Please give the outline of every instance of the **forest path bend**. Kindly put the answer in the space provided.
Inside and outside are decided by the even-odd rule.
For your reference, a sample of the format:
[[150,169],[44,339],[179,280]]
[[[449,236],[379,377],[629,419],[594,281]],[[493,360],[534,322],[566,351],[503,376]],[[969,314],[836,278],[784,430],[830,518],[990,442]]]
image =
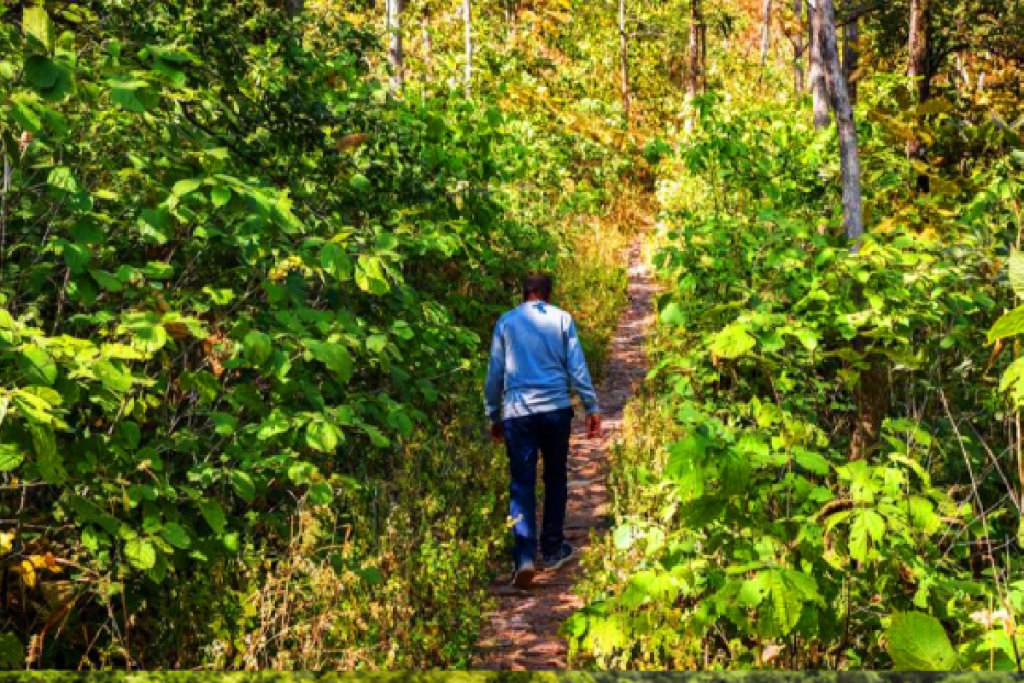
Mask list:
[[578,555],[589,545],[592,534],[603,532],[607,510],[606,467],[610,450],[619,437],[624,409],[647,374],[646,339],[654,320],[653,297],[658,288],[644,254],[644,237],[641,233],[628,249],[629,302],[621,316],[612,342],[599,395],[602,411],[604,435],[600,440],[586,440],[584,419],[578,415],[575,422],[569,461],[569,497],[566,524],[566,539],[577,549],[577,558],[557,572],[541,571],[528,591],[519,590],[510,585],[510,572],[504,572],[490,588],[498,608],[488,615],[481,640],[481,654],[474,668],[486,669],[549,670],[567,668],[567,648],[565,639],[557,634],[559,627],[583,603],[572,592],[579,569]]

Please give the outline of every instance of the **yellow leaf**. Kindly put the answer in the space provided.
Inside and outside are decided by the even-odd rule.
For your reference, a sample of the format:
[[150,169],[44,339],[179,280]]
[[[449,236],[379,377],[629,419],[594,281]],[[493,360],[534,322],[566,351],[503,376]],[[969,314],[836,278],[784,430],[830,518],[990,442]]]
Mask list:
[[22,581],[24,585],[30,588],[34,587],[36,582],[36,576],[35,569],[31,561],[26,559],[21,561],[20,565],[15,568],[16,571],[21,574]]
[[16,537],[14,533],[8,532],[0,532],[0,556],[8,554],[13,551],[13,544]]

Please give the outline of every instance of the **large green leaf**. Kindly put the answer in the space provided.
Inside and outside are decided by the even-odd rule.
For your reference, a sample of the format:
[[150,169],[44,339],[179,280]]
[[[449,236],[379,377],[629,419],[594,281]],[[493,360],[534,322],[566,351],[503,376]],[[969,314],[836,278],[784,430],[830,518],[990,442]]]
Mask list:
[[135,113],[142,113],[156,106],[159,100],[159,96],[151,90],[147,82],[135,79],[127,79],[119,77],[114,77],[109,80],[111,100],[122,108]]
[[241,470],[232,470],[230,476],[232,485],[237,495],[242,498],[245,502],[251,504],[255,498],[256,490],[255,483],[249,474]]
[[19,358],[19,368],[26,383],[30,385],[39,385],[52,386],[56,380],[58,372],[56,364],[45,350],[36,346],[27,346],[22,348]]
[[332,424],[323,420],[318,419],[310,422],[306,430],[306,443],[313,449],[321,452],[332,453],[335,451],[339,442],[339,435],[336,427]]
[[1011,254],[1008,260],[1008,279],[1015,293],[1018,298],[1024,299],[1024,255],[1020,251],[1014,250]]
[[269,359],[272,351],[271,340],[267,334],[256,331],[250,331],[245,336],[243,340],[243,352],[246,358],[250,360],[254,365],[261,365]]
[[127,541],[125,548],[125,554],[129,562],[133,568],[144,571],[151,569],[156,565],[157,558],[155,546],[149,540],[139,537]]
[[123,393],[131,390],[134,380],[130,371],[119,361],[102,360],[96,363],[92,367],[93,373],[100,382],[107,388],[118,393]]
[[729,359],[735,359],[746,355],[756,345],[756,340],[748,332],[748,328],[740,323],[733,323],[723,329],[713,337],[711,344],[711,351],[718,357]]
[[306,339],[303,344],[311,356],[322,363],[343,382],[347,382],[352,375],[353,363],[351,356],[346,348],[338,343],[328,343]]
[[177,523],[169,523],[164,526],[163,536],[166,541],[173,546],[179,549],[188,549],[191,545],[191,539],[186,529]]
[[226,518],[224,510],[220,503],[216,500],[204,499],[199,502],[200,512],[212,530],[218,535],[222,535],[226,528]]
[[62,69],[49,58],[39,55],[34,55],[25,60],[24,71],[24,76],[29,85],[38,90],[47,90],[55,87],[62,76]]
[[375,295],[384,295],[390,290],[390,285],[384,273],[382,262],[379,257],[362,255],[358,259],[355,271],[355,279],[357,284],[362,290]]
[[988,341],[990,344],[1000,339],[1018,335],[1024,332],[1024,306],[1020,306],[999,318],[988,333]]
[[861,510],[853,519],[850,532],[850,553],[853,558],[860,561],[867,561],[869,557],[869,552],[873,544],[879,544],[885,532],[885,521],[875,510]]
[[45,8],[41,6],[24,7],[22,23],[25,34],[36,41],[44,49],[49,52],[53,50],[55,43],[55,33],[53,24]]
[[24,460],[24,454],[20,447],[13,443],[0,443],[0,472],[7,472],[16,469]]
[[957,654],[940,622],[930,615],[918,612],[895,613],[886,632],[886,648],[893,660],[895,668],[902,670],[919,670],[942,671],[953,669],[957,662]]

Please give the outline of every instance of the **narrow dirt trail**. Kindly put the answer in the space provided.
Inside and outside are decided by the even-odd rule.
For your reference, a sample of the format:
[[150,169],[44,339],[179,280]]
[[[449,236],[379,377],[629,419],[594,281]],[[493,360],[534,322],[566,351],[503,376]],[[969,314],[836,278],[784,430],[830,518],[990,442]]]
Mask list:
[[[642,252],[643,236],[639,236],[628,250],[629,273],[629,303],[619,320],[599,394],[603,415],[604,437],[599,440],[586,440],[583,420],[577,416],[569,461],[569,498],[566,525],[567,540],[580,552],[588,546],[592,533],[603,533],[607,506],[606,471],[607,455],[620,434],[624,407],[646,375],[646,337],[654,321],[652,299],[656,291],[655,282]],[[572,592],[580,562],[576,559],[557,572],[542,571],[531,589],[524,591],[511,587],[509,572],[503,573],[490,589],[498,608],[490,614],[481,641],[481,654],[475,668],[509,670],[565,669],[567,665],[567,643],[558,633],[559,627],[582,603]]]

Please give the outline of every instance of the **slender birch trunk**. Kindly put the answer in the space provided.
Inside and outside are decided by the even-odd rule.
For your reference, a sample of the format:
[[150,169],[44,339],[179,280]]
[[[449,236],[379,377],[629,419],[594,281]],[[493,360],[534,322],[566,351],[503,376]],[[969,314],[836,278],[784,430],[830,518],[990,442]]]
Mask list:
[[[929,39],[929,0],[911,0],[908,51],[909,55],[908,66],[908,75],[915,83],[918,104],[926,102],[930,96]],[[924,161],[926,154],[923,142],[917,138],[912,138],[907,145],[907,154],[910,159]],[[930,189],[928,175],[918,174],[916,182],[917,191],[926,193]]]
[[434,77],[434,62],[432,37],[430,29],[430,15],[428,9],[424,8],[421,18],[421,31],[427,80],[432,82]]
[[465,70],[464,74],[465,92],[467,97],[471,96],[471,91],[473,64],[473,55],[474,51],[472,25],[472,11],[471,0],[463,0],[463,5],[465,56]]
[[761,48],[761,66],[766,68],[770,49],[770,32],[771,20],[772,0],[764,0],[762,12],[763,18]]
[[620,47],[621,77],[621,91],[622,103],[625,116],[628,123],[630,115],[630,106],[631,92],[629,74],[628,47],[626,24],[626,7],[625,0],[620,0],[619,5],[619,25]]
[[404,55],[403,51],[401,15],[404,0],[387,0],[387,24],[389,40],[388,45],[388,58],[392,71],[390,86],[392,93],[398,94],[404,89]]
[[[794,88],[795,92],[798,96],[803,94],[805,86],[804,83],[804,67],[803,65],[805,46],[803,39],[804,35],[801,31],[797,31],[793,41],[794,49],[794,60],[793,64],[794,72]],[[794,12],[798,23],[802,24],[804,19],[804,0],[795,0],[794,5]]]
[[859,39],[859,8],[853,8],[853,14],[845,23],[843,28],[844,36],[844,44],[843,67],[848,86],[851,103],[856,104],[858,97],[858,73],[860,52]]
[[817,6],[821,0],[808,0],[810,33],[809,38],[810,64],[810,85],[812,93],[814,127],[819,131],[829,126],[829,96],[822,54],[821,37],[823,30],[821,24],[822,18]]
[[856,245],[863,233],[861,189],[857,132],[846,82],[839,60],[834,7],[831,0],[815,0],[815,12],[819,17],[817,24],[820,29],[819,40],[823,65],[828,88],[833,95],[833,99],[840,146],[840,156],[842,175],[842,198],[845,230],[848,239]]
[[689,60],[688,71],[688,81],[686,101],[691,109],[685,121],[685,132],[689,133],[693,130],[696,114],[692,110],[693,103],[698,91],[700,70],[700,11],[699,0],[690,0]]

